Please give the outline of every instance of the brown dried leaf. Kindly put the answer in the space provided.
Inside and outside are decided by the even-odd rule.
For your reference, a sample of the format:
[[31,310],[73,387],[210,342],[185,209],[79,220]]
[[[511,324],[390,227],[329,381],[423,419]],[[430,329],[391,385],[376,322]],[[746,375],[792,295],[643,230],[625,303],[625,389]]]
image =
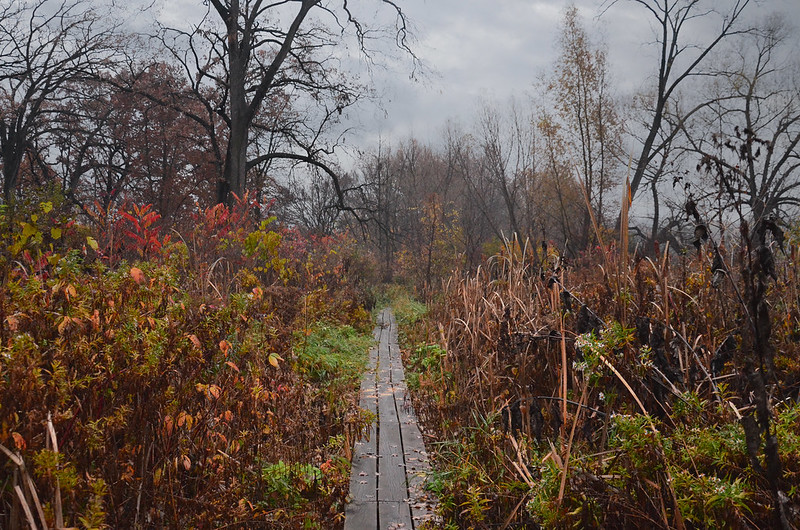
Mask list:
[[72,321],[71,317],[67,316],[65,316],[59,324],[57,328],[59,334],[62,336],[67,327]]
[[146,282],[145,276],[142,270],[136,267],[132,267],[130,270],[130,275],[137,284],[141,285]]
[[20,434],[16,432],[12,432],[11,434],[17,449],[22,450],[26,449],[27,445],[26,441],[24,439]]
[[99,310],[95,309],[90,319],[92,325],[92,329],[95,331],[99,330],[100,326],[100,319]]

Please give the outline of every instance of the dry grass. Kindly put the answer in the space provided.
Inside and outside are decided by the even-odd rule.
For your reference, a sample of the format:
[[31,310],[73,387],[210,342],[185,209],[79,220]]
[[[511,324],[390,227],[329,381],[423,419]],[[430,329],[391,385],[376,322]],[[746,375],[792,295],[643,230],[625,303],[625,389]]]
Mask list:
[[[760,472],[748,466],[748,450],[740,420],[756,407],[748,396],[745,366],[736,349],[748,343],[747,312],[740,302],[742,278],[735,271],[729,281],[712,284],[711,253],[677,255],[666,250],[663,254],[631,260],[611,246],[567,266],[556,253],[511,241],[475,275],[446,282],[443,299],[433,314],[444,332],[430,338],[446,351],[439,370],[420,371],[419,410],[439,441],[439,474],[434,480],[450,520],[464,527],[489,523],[680,528],[711,525],[771,527],[771,489]],[[778,260],[778,278],[767,294],[773,316],[771,345],[775,349],[777,371],[768,386],[783,467],[782,486],[796,509],[800,484],[800,440],[791,433],[792,420],[784,433],[778,425],[792,416],[800,383],[798,273],[790,263],[798,248],[789,248],[789,256]],[[725,486],[720,498],[704,497],[697,491],[711,477]],[[704,445],[724,447],[733,440],[740,445],[724,454],[734,460],[729,463],[714,461],[713,451]],[[734,258],[739,250],[721,250],[731,272],[742,269]],[[555,471],[552,491],[528,485],[533,481],[548,484],[548,469]],[[458,459],[450,443],[462,440]]]

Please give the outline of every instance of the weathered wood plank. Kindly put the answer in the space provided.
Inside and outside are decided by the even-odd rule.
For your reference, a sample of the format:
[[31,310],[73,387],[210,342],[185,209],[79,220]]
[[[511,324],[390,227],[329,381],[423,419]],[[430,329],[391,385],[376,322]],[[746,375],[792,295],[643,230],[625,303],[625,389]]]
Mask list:
[[425,521],[433,518],[435,501],[423,488],[425,478],[430,469],[427,453],[425,449],[423,437],[418,425],[411,403],[410,397],[403,385],[402,394],[397,386],[396,393],[398,416],[400,422],[406,468],[409,500],[414,529],[418,527]]
[[[351,474],[350,493],[353,499],[360,501],[377,501],[377,460],[378,456],[377,441],[377,429],[373,424],[367,438],[355,442],[354,447]],[[373,379],[370,385],[362,385],[362,391],[360,406],[365,409],[377,414],[378,410],[377,397],[377,390]]]
[[[377,488],[378,465],[377,432],[376,426],[373,425],[367,439],[359,440],[354,443],[350,485],[350,496],[352,500],[345,508],[345,530],[359,530],[375,527],[378,517]],[[377,385],[377,375],[376,370],[379,353],[378,348],[372,348],[369,353],[369,368],[362,379],[359,406],[376,414],[378,413]],[[375,334],[376,341],[380,339],[381,329],[376,327]]]
[[371,350],[369,355],[370,363],[370,367],[363,377],[361,382],[360,393],[360,401],[359,406],[372,410],[375,405],[377,383],[376,374],[374,367],[377,363],[377,349]]
[[395,420],[380,423],[379,458],[378,501],[408,501],[408,496],[405,465],[399,425]]
[[363,530],[377,528],[378,515],[378,503],[374,501],[370,502],[361,502],[353,501],[346,506],[344,530]]
[[351,501],[346,508],[345,530],[374,528],[387,529],[417,528],[426,520],[432,517],[432,502],[422,489],[425,473],[430,469],[422,438],[408,394],[397,338],[396,322],[390,310],[384,310],[379,316],[374,336],[379,345],[370,352],[370,369],[362,380],[360,406],[376,413],[376,423],[369,439],[355,443],[351,479]]
[[402,442],[400,427],[396,409],[393,390],[390,384],[382,380],[378,387],[379,423],[379,440],[378,451],[380,456],[379,466],[378,497],[379,501],[406,501],[408,498]]
[[405,501],[397,502],[379,502],[380,530],[395,530],[406,529],[410,530],[414,529],[409,510],[409,504]]

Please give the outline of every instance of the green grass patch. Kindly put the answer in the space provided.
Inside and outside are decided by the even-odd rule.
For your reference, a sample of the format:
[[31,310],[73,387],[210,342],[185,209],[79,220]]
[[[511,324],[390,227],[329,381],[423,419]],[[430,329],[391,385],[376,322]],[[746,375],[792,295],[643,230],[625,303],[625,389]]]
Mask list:
[[374,341],[372,334],[362,333],[347,325],[333,325],[323,322],[317,322],[304,332],[300,331],[295,333],[295,370],[311,382],[323,385],[346,385],[352,383],[360,377],[368,363],[368,352]]
[[421,320],[427,314],[428,310],[427,306],[423,303],[416,300],[407,294],[404,294],[393,300],[391,306],[395,314],[398,325],[402,328],[412,326]]
[[427,314],[428,310],[427,306],[423,303],[418,301],[411,295],[406,287],[396,284],[384,284],[377,288],[375,294],[375,315],[386,307],[391,307],[395,314],[398,323],[401,328],[415,324],[419,321]]
[[443,360],[447,353],[443,348],[437,344],[422,344],[412,349],[406,361],[406,373],[408,385],[412,390],[418,390],[420,387],[420,379],[425,378],[431,380],[443,377],[449,380],[453,375],[442,371],[441,367]]

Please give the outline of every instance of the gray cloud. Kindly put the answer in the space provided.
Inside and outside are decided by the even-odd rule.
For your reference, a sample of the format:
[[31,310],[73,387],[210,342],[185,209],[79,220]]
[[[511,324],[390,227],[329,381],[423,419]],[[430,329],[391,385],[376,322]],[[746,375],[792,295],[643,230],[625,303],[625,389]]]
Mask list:
[[530,89],[537,75],[553,60],[553,43],[565,3],[560,1],[500,0],[491,2],[483,0],[408,0],[402,4],[404,11],[417,27],[418,41],[413,48],[424,64],[428,74],[422,81],[412,81],[402,72],[385,72],[373,77],[374,84],[384,96],[376,112],[365,117],[363,143],[373,142],[378,135],[397,140],[413,135],[423,140],[434,140],[448,119],[469,121],[480,102],[490,100],[504,101],[514,94],[520,94]]
[[[356,129],[348,138],[349,143],[364,148],[375,146],[379,138],[395,143],[412,135],[423,141],[436,141],[448,119],[470,125],[483,101],[503,104],[512,96],[522,97],[532,90],[535,79],[551,65],[556,55],[555,41],[564,8],[571,2],[560,0],[400,0],[399,4],[413,24],[416,41],[412,47],[425,66],[422,78],[410,79],[413,68],[408,59],[391,51],[384,61],[386,68],[373,68],[367,76],[365,63],[351,57],[345,62],[366,82],[372,85],[379,96],[379,102],[366,104],[351,114],[347,125]],[[590,32],[606,43],[611,74],[621,96],[629,95],[648,86],[656,69],[656,49],[649,45],[656,39],[644,9],[630,2],[620,1],[599,16],[609,0],[576,0],[577,5]],[[166,22],[178,24],[206,12],[198,0],[170,0],[164,3],[159,18]],[[762,0],[753,6],[753,18],[777,10],[785,13],[786,19],[796,24],[800,22],[800,0]],[[381,21],[381,13],[374,11],[375,3],[359,4],[359,8]],[[701,38],[704,30],[700,24],[695,30]]]
[[[364,134],[358,141],[368,145],[380,135],[385,139],[402,139],[412,135],[422,140],[434,140],[448,119],[470,123],[482,101],[496,101],[502,104],[512,95],[522,96],[531,90],[538,75],[545,72],[555,59],[556,51],[555,43],[563,10],[570,2],[559,0],[408,0],[402,3],[404,11],[417,24],[419,41],[414,49],[432,71],[428,82],[411,82],[402,71],[376,76],[373,81],[385,92],[385,98],[377,112],[366,113],[363,120]],[[657,61],[654,30],[644,9],[630,2],[619,2],[608,8],[608,2],[584,0],[576,3],[590,32],[606,43],[611,74],[620,96],[624,97],[646,88],[652,83]],[[773,10],[783,12],[789,21],[800,22],[800,0],[764,0],[753,5],[751,17],[758,18]],[[701,40],[709,33],[708,20],[702,19],[690,30]]]

